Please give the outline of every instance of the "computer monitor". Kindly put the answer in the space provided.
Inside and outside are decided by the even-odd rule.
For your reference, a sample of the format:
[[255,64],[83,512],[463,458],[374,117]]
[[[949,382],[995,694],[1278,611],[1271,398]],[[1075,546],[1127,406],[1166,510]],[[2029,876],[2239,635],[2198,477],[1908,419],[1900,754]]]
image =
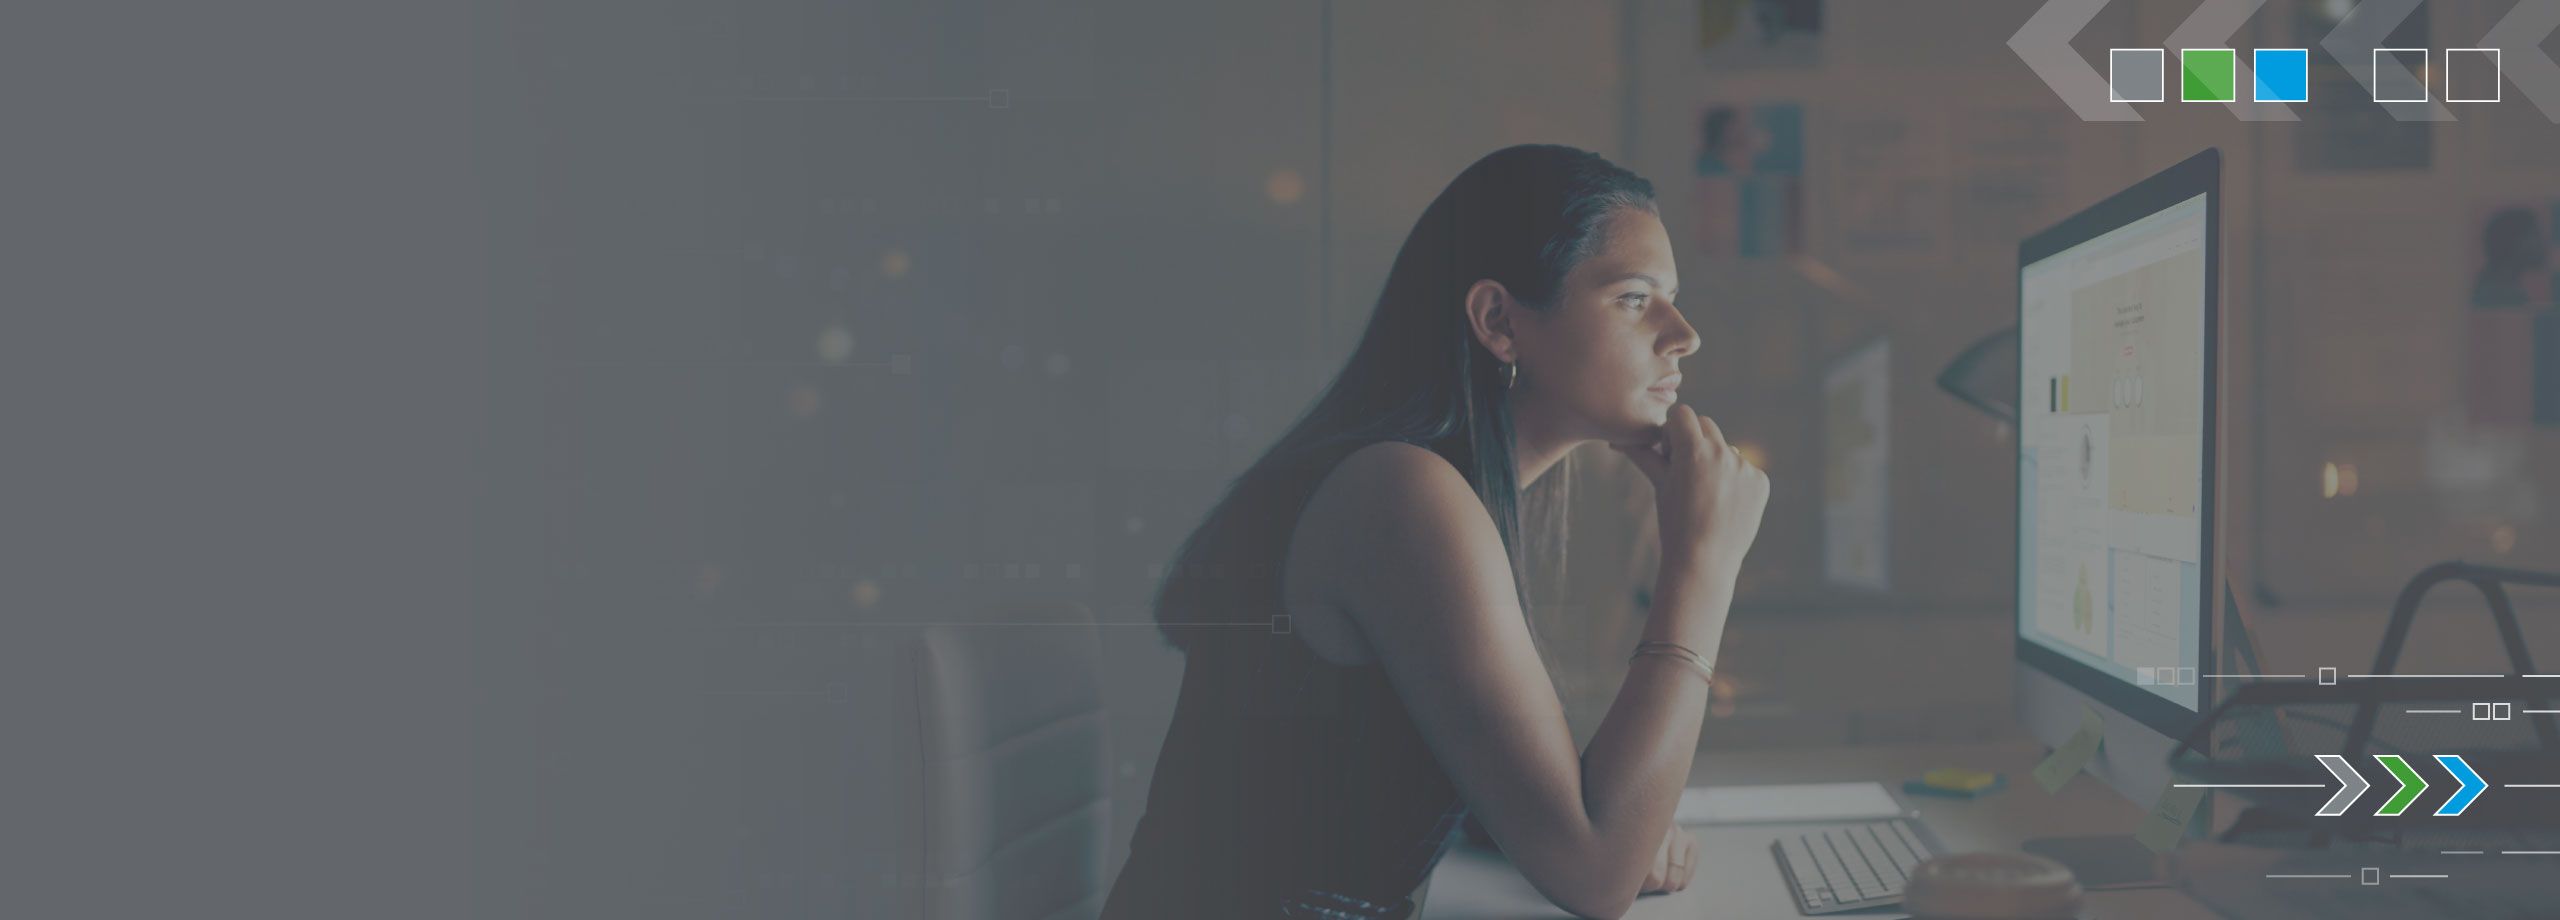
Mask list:
[[2105,742],[2085,770],[2127,798],[2147,806],[2170,784],[2166,755],[2213,698],[2211,620],[2216,585],[2220,153],[2210,148],[2021,242],[2019,257],[2019,394],[2015,654],[2016,707],[2022,723],[2039,739],[2058,746],[2079,730],[2083,706],[2100,715]]

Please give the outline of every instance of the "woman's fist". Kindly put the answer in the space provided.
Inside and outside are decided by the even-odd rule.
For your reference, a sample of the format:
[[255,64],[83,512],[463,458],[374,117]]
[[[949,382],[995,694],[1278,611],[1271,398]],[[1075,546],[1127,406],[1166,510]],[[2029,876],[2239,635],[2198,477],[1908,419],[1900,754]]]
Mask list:
[[1686,888],[1695,873],[1697,856],[1697,842],[1694,836],[1675,823],[1670,829],[1653,859],[1652,865],[1638,894],[1674,891]]
[[1767,475],[1743,459],[1739,450],[1727,443],[1716,424],[1684,405],[1674,405],[1652,444],[1612,444],[1611,448],[1628,457],[1654,485],[1665,565],[1696,565],[1729,585],[1756,536],[1769,491]]

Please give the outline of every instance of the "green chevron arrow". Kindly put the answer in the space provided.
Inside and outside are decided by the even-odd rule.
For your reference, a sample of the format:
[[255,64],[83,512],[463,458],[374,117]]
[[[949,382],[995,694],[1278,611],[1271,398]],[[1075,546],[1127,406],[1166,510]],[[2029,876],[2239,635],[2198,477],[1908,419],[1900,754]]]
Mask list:
[[2375,814],[2379,816],[2398,816],[2420,796],[2429,784],[2398,755],[2381,754],[2373,756],[2403,785]]

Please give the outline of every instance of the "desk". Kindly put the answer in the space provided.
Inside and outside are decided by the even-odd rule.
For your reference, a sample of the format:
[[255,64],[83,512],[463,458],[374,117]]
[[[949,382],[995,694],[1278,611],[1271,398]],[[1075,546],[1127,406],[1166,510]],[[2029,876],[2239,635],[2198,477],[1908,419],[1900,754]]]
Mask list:
[[[1949,850],[2014,849],[2027,837],[2132,832],[2144,817],[2145,808],[2126,801],[2092,777],[2078,775],[2057,795],[2047,795],[2027,771],[2046,751],[2031,740],[1995,744],[1808,748],[1701,754],[1693,767],[1690,785],[1737,785],[1874,780],[1900,795],[1900,783],[1933,767],[1954,766],[1997,770],[2008,778],[2006,790],[1975,801],[1904,795]],[[1725,918],[1777,920],[1802,917],[1767,846],[1774,838],[1822,825],[1690,825],[1699,842],[1700,866],[1688,889],[1639,898],[1626,916],[1630,920]],[[1430,920],[1521,920],[1572,916],[1549,903],[1500,855],[1462,843],[1452,847],[1431,879],[1421,916]],[[2090,892],[2084,919],[2209,920],[2217,915],[2172,888]],[[1824,915],[1861,920],[1906,916],[1895,910]]]

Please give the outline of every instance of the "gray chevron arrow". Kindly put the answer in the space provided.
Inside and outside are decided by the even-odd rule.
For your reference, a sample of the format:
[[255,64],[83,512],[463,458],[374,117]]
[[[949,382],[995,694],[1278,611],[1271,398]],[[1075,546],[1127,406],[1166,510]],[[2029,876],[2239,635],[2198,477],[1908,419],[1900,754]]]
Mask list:
[[[2363,0],[2320,42],[2321,46],[2347,70],[2372,95],[2378,78],[2376,67],[2384,69],[2380,76],[2422,80],[2392,57],[2378,57],[2374,52],[2394,29],[2408,18],[2425,0]],[[2379,102],[2395,119],[2402,121],[2453,121],[2454,115],[2440,103],[2432,100],[2434,94],[2429,92],[2430,102]]]
[[2106,77],[2093,68],[2069,43],[2098,13],[2109,0],[2048,0],[2007,42],[2012,51],[2084,121],[2144,121],[2130,104],[2112,101]]
[[2519,0],[2518,4],[2481,40],[2481,47],[2499,48],[2503,74],[2552,121],[2560,123],[2560,64],[2541,51],[2541,43],[2560,26],[2560,0]]
[[[2173,59],[2183,48],[2228,48],[2231,39],[2267,0],[2206,0],[2203,4],[2171,33],[2164,42],[2168,53]],[[2236,116],[2245,121],[2298,121],[2299,117],[2283,102],[2258,102],[2248,98],[2254,95],[2254,73],[2247,53],[2235,51],[2235,101],[2223,104]]]
[[2330,754],[2316,755],[2320,763],[2332,773],[2341,784],[2341,789],[2315,813],[2319,816],[2337,816],[2345,814],[2354,801],[2370,788],[2370,784],[2357,773],[2343,756]]

